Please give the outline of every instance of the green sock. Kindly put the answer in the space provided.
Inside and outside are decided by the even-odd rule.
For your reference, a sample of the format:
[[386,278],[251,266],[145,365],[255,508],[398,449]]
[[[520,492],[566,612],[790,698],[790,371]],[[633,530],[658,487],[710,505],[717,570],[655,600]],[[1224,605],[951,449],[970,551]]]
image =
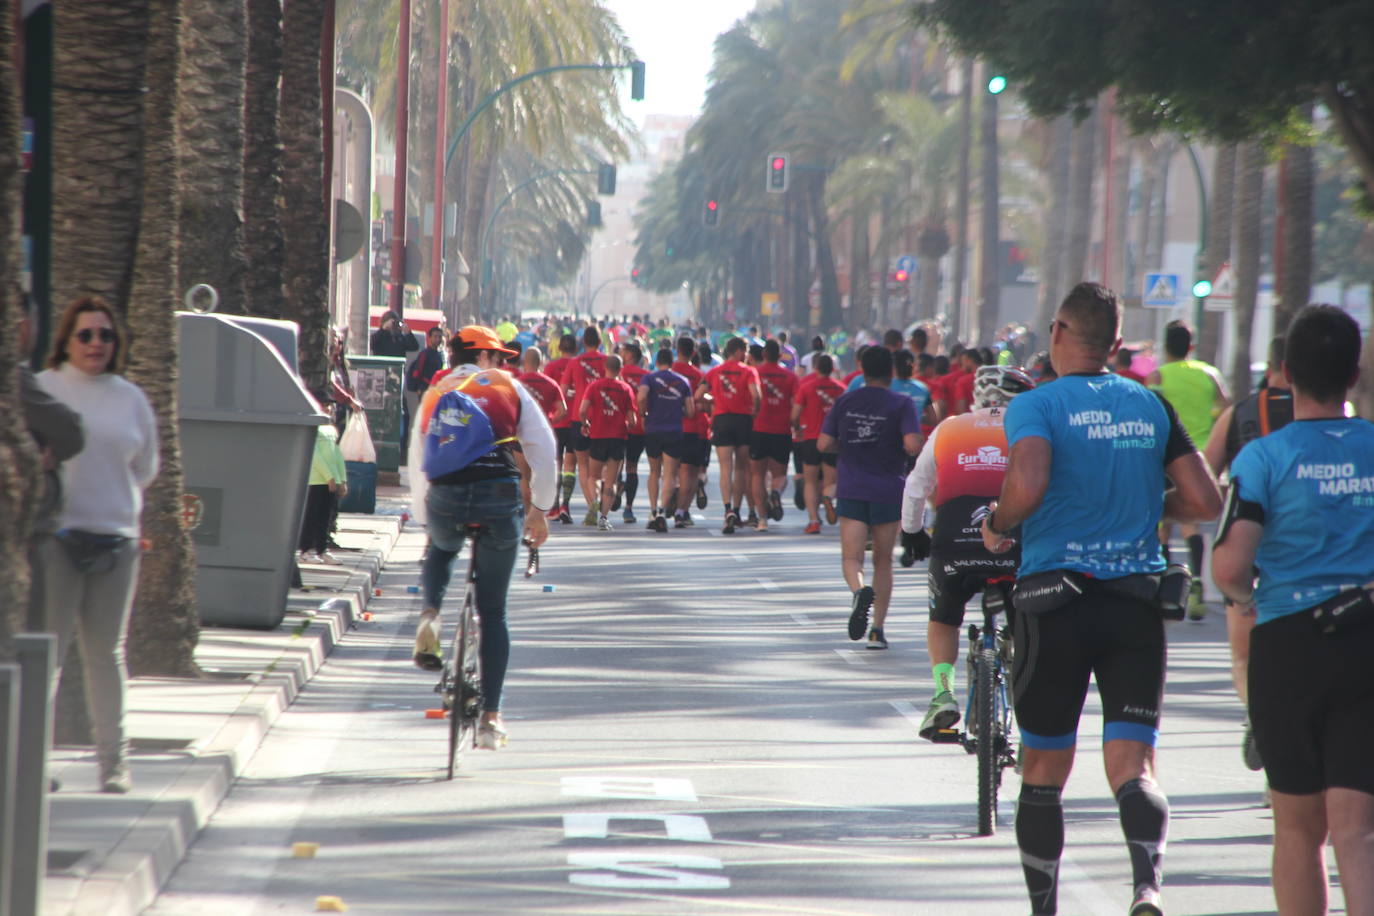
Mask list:
[[954,689],[955,677],[955,670],[953,664],[944,663],[933,666],[932,670],[936,687],[937,693],[947,691],[952,693]]
[[562,502],[564,506],[568,505],[575,486],[575,474],[572,472],[562,472],[561,489]]

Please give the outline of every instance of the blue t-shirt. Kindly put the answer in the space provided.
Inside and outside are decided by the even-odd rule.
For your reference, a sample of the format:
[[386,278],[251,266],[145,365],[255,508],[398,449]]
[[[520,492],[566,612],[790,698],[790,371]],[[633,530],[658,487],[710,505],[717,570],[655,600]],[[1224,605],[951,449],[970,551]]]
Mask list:
[[645,376],[640,384],[648,387],[648,401],[644,424],[645,433],[681,433],[686,401],[691,395],[690,383],[682,376],[669,369],[661,369]]
[[1333,419],[1296,421],[1243,447],[1231,466],[1231,483],[1239,500],[1255,504],[1263,511],[1263,532],[1254,561],[1260,570],[1255,599],[1259,623],[1311,608],[1342,590],[1374,580],[1374,425],[1362,419]]
[[881,386],[866,386],[839,397],[823,420],[821,432],[838,440],[837,482],[836,495],[841,498],[900,505],[905,477],[907,455],[903,447],[904,434],[920,432],[919,418],[913,400]]
[[1005,426],[1009,447],[1030,436],[1046,439],[1052,447],[1050,478],[1041,505],[1023,522],[1020,576],[1056,569],[1077,570],[1105,580],[1138,573],[1163,571],[1165,566],[1157,531],[1163,508],[1165,485],[1164,467],[1172,460],[1195,449],[1167,403],[1149,389],[1118,375],[1103,373],[1062,375],[1055,383],[1020,394],[1006,407]]

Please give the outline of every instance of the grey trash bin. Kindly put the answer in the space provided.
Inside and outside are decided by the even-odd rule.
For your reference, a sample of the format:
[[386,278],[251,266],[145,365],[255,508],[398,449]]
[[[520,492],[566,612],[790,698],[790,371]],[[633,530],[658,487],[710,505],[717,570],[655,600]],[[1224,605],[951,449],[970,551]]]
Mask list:
[[177,314],[179,336],[179,428],[186,487],[184,512],[197,554],[197,606],[202,624],[272,629],[283,620],[318,425],[329,422],[270,341],[227,316],[181,312]]

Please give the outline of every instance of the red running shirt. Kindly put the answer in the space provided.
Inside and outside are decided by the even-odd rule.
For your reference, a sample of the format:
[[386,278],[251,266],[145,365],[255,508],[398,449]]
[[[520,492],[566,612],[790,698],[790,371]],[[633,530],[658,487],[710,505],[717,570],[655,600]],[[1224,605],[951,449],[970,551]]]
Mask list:
[[705,377],[713,398],[713,412],[715,416],[730,414],[752,415],[754,410],[753,396],[750,387],[759,383],[758,374],[754,368],[736,360],[730,360],[710,370]]
[[574,417],[580,416],[580,406],[587,387],[593,382],[606,376],[605,363],[608,354],[597,351],[588,351],[570,360],[565,370],[562,381],[565,392],[572,391],[571,409]]
[[754,431],[767,434],[791,434],[791,413],[798,380],[794,373],[775,363],[764,363],[757,371],[761,393],[760,409],[753,422]]
[[[624,365],[621,370],[620,379],[630,386],[637,396],[637,390],[644,377],[649,374],[648,370],[635,366]],[[636,416],[629,430],[629,435],[644,435],[644,426],[643,417],[636,412]]]
[[631,387],[619,379],[601,378],[589,384],[582,395],[588,406],[587,413],[588,439],[623,439],[627,437],[629,424],[635,412],[635,395]]
[[[683,426],[683,433],[704,436],[709,434],[709,418],[705,410],[698,410],[693,417],[689,418],[684,417]],[[694,395],[704,376],[699,369],[688,362],[676,361],[670,368],[675,372],[687,379]]]
[[[525,372],[516,377],[526,388],[540,405],[542,411],[551,424],[566,404],[560,385],[552,378],[542,372]],[[556,427],[566,427],[570,422],[565,414],[562,422]]]
[[802,407],[799,419],[801,427],[800,441],[814,440],[818,438],[824,418],[838,398],[845,393],[846,388],[832,377],[826,377],[813,373],[802,379],[796,394],[797,401]]

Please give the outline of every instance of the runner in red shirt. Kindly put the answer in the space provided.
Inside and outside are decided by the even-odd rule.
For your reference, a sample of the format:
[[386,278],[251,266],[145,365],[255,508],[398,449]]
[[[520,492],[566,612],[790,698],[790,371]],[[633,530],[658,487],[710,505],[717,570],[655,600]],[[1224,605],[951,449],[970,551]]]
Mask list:
[[830,354],[818,354],[813,361],[813,372],[801,380],[795,395],[792,410],[792,422],[797,431],[803,466],[805,502],[809,522],[804,531],[808,534],[820,534],[819,505],[824,500],[828,523],[836,524],[838,519],[833,501],[836,476],[837,454],[819,452],[817,442],[825,416],[838,398],[846,392],[844,386],[833,378],[834,362]]
[[560,477],[559,499],[550,513],[550,518],[556,517],[563,524],[571,524],[570,500],[576,484],[576,454],[571,445],[571,433],[575,423],[570,404],[566,404],[565,371],[577,352],[577,340],[572,334],[563,334],[558,343],[559,357],[548,362],[543,371],[560,386],[560,393],[564,398],[567,409],[561,424],[555,424],[553,428],[557,442]]
[[613,499],[615,483],[625,456],[625,446],[629,430],[638,418],[635,391],[619,379],[621,362],[618,356],[606,356],[603,363],[605,375],[586,386],[579,407],[579,418],[584,421],[590,479],[601,482],[597,523],[598,530],[609,531],[612,527],[608,519]]
[[[565,394],[569,399],[571,414],[579,420],[582,416],[581,403],[588,386],[606,375],[605,364],[609,357],[600,351],[602,337],[596,327],[590,326],[583,331],[584,352],[571,360],[567,366],[562,381]],[[576,455],[577,471],[581,481],[581,488],[589,510],[582,524],[589,527],[597,524],[596,478],[590,475],[589,458],[589,441],[580,428],[574,426],[569,438]]]
[[781,346],[777,339],[768,339],[764,346],[764,363],[757,371],[761,396],[758,412],[754,417],[750,447],[754,504],[762,509],[755,530],[762,532],[768,530],[768,520],[780,521],[784,514],[779,486],[785,477],[792,444],[790,432],[793,402],[798,380],[794,373],[780,364]]
[[725,362],[709,371],[695,393],[701,398],[709,393],[713,411],[711,444],[715,446],[721,468],[720,483],[722,498],[725,503],[723,533],[732,534],[740,524],[739,510],[747,494],[749,473],[748,453],[753,415],[757,412],[761,397],[757,372],[744,363],[748,345],[742,338],[732,337],[725,343],[724,354]]
[[971,412],[973,403],[973,389],[974,377],[978,368],[982,365],[982,356],[975,348],[970,348],[964,350],[958,358],[961,369],[957,382],[953,389],[951,414],[955,415]]
[[[693,415],[684,418],[683,431],[682,458],[679,463],[679,482],[674,501],[675,509],[674,528],[689,527],[693,525],[689,507],[695,492],[698,509],[704,509],[707,504],[705,473],[710,460],[709,420],[700,397],[694,399],[696,409]],[[687,380],[693,392],[698,391],[704,375],[692,362],[696,349],[696,343],[691,337],[683,335],[677,342],[678,358],[670,368]]]
[[[627,524],[634,524],[637,520],[631,508],[639,487],[638,467],[645,445],[643,417],[636,415],[636,422],[631,427],[627,438],[625,459],[623,467],[623,481],[617,485],[616,500],[612,511],[619,507],[623,497],[623,521]],[[622,364],[620,379],[637,392],[643,378],[650,373],[641,364],[643,355],[641,346],[633,340],[628,340],[619,346],[619,354]]]

